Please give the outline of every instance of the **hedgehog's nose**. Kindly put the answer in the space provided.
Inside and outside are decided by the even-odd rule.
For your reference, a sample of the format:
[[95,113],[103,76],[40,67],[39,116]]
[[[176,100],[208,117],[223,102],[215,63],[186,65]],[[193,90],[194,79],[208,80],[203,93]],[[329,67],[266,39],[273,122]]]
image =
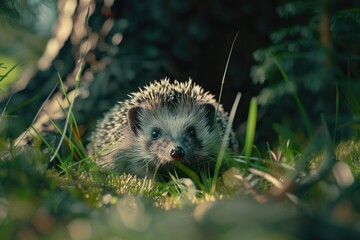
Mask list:
[[173,148],[170,151],[170,156],[171,156],[173,160],[178,160],[182,159],[185,155],[185,152],[183,148],[179,146],[177,146]]

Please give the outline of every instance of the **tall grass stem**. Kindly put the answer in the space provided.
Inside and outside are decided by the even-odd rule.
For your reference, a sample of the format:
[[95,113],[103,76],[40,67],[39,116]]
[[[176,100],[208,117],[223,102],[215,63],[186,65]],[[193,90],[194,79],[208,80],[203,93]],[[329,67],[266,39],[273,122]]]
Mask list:
[[257,118],[257,100],[255,97],[251,99],[247,123],[247,127],[245,141],[245,146],[244,150],[245,154],[246,165],[249,166],[252,149],[255,137],[256,126]]
[[221,165],[224,157],[225,152],[232,127],[233,121],[235,117],[235,114],[241,98],[241,93],[238,93],[233,104],[230,114],[228,123],[227,124],[225,132],[223,137],[222,142],[215,166],[214,175],[212,181],[211,193],[214,194],[216,189],[216,185],[218,178],[220,170]]
[[[311,123],[307,113],[299,97],[296,93],[292,93],[292,98],[293,96],[294,100],[300,111],[300,113],[304,122],[308,137],[311,137],[313,131]],[[280,72],[282,76],[286,83],[290,83],[290,80],[288,76],[278,61],[275,55],[273,55],[269,50],[269,53]]]

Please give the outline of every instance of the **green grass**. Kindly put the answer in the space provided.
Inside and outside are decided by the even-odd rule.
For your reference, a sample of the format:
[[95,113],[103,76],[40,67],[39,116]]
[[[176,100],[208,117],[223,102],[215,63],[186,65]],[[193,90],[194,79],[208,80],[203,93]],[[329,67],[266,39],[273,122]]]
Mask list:
[[[333,238],[355,238],[360,231],[357,227],[359,212],[355,201],[358,197],[360,141],[348,141],[335,145],[325,123],[314,140],[309,142],[309,146],[301,153],[292,149],[290,140],[280,142],[277,148],[269,148],[267,152],[252,151],[256,148],[254,141],[256,116],[256,101],[251,101],[247,138],[244,149],[245,155],[235,156],[236,165],[211,179],[217,187],[213,190],[187,169],[182,169],[190,178],[180,179],[174,177],[169,183],[158,183],[126,174],[118,174],[110,171],[105,173],[93,163],[86,154],[71,107],[63,110],[67,121],[66,130],[56,126],[59,136],[64,139],[57,145],[52,145],[39,133],[34,137],[36,141],[45,143],[45,149],[41,148],[41,144],[26,148],[18,148],[12,144],[10,139],[1,139],[9,144],[2,152],[0,166],[0,236],[5,239],[106,239],[119,237],[123,239],[159,239],[157,237],[177,239],[223,239],[253,238],[258,239],[299,239],[317,237],[315,230],[325,237],[330,228]],[[48,161],[53,158],[55,167],[48,168]],[[67,151],[55,151],[66,146]],[[5,110],[1,120],[7,119]],[[50,154],[43,153],[50,149]]]
[[246,164],[249,165],[253,146],[254,142],[256,128],[257,114],[257,102],[256,98],[252,98],[251,102],[250,103],[248,119],[247,124],[247,129],[245,141],[245,145],[244,149],[246,160]]
[[[46,159],[42,159],[40,148],[12,149],[12,156],[0,162],[0,235],[6,239],[30,237],[48,239],[80,238],[85,239],[106,239],[117,236],[126,239],[157,239],[158,235],[165,238],[186,239],[193,236],[199,239],[205,238],[210,233],[214,239],[224,239],[251,236],[256,239],[266,238],[283,239],[301,239],[311,234],[311,230],[304,230],[307,220],[312,228],[325,233],[330,228],[339,236],[347,236],[354,237],[358,230],[355,226],[357,217],[356,205],[350,204],[357,196],[358,177],[360,172],[357,162],[360,155],[360,142],[349,141],[338,145],[335,150],[336,155],[351,172],[321,175],[318,181],[308,185],[305,193],[301,188],[304,180],[310,181],[312,176],[304,170],[296,170],[295,158],[302,159],[304,154],[295,155],[288,145],[281,146],[281,151],[271,153],[269,158],[251,158],[249,169],[233,168],[221,175],[216,192],[212,194],[196,187],[191,179],[175,179],[170,183],[158,184],[126,174],[121,175],[110,172],[103,172],[94,164],[86,159],[76,162],[68,156],[60,156],[59,169],[47,169]],[[321,152],[309,161],[313,170],[329,157],[325,152]],[[300,178],[300,184],[292,181],[292,188],[287,188],[287,182],[295,179],[294,175]],[[347,179],[352,176],[355,182],[347,181],[348,186],[336,178]],[[240,157],[245,163],[247,157]]]

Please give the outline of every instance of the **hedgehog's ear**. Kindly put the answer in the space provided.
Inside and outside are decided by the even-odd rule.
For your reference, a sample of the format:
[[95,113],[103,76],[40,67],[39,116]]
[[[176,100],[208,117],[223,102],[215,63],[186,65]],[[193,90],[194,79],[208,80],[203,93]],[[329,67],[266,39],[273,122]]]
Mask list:
[[207,124],[210,128],[211,130],[214,126],[215,122],[215,112],[216,112],[215,108],[213,104],[205,103],[207,104],[203,104],[203,106],[205,110],[205,115],[207,122]]
[[141,125],[140,118],[140,114],[142,110],[142,108],[140,107],[133,107],[128,110],[128,122],[131,129],[136,135],[141,128],[140,123]]

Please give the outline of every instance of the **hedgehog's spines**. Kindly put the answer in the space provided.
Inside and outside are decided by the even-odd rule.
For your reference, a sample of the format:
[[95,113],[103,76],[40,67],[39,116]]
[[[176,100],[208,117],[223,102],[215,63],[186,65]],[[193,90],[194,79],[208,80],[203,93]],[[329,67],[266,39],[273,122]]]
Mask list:
[[[175,129],[182,129],[179,121],[194,121],[194,123],[185,123],[184,127],[194,124],[202,124],[206,125],[208,130],[201,131],[219,131],[219,137],[214,137],[215,135],[202,132],[196,137],[203,138],[211,138],[211,142],[216,142],[223,137],[228,120],[228,115],[212,94],[204,91],[204,89],[192,82],[190,78],[185,82],[180,82],[176,80],[172,83],[167,79],[158,80],[142,88],[137,92],[130,93],[127,100],[119,102],[105,114],[103,120],[97,123],[97,128],[91,138],[93,142],[90,145],[90,149],[96,152],[104,152],[104,154],[99,156],[96,160],[98,164],[107,168],[116,168],[124,170],[128,169],[130,163],[130,169],[142,169],[145,163],[149,168],[159,163],[152,163],[152,159],[146,151],[149,147],[144,142],[146,146],[142,147],[135,142],[145,141],[146,135],[141,135],[137,134],[144,127],[154,123],[150,121],[162,121],[159,126],[163,127],[164,123],[164,119],[171,118],[170,122],[165,123],[168,127],[164,131],[173,131],[171,125],[174,124]],[[199,158],[206,160],[215,159],[214,154],[206,151],[212,151],[213,146],[203,146],[204,150],[196,153]],[[148,114],[154,110],[154,114],[166,114],[163,116],[154,117]],[[229,141],[229,146],[234,145],[233,131],[232,136]],[[171,117],[172,115],[182,117],[183,120]],[[208,141],[205,139],[200,139],[203,145]],[[176,138],[181,133],[175,133],[174,138]],[[172,111],[182,111],[180,113]],[[144,122],[139,122],[141,118]],[[216,123],[217,127],[213,128]],[[148,115],[149,119],[145,119]]]

